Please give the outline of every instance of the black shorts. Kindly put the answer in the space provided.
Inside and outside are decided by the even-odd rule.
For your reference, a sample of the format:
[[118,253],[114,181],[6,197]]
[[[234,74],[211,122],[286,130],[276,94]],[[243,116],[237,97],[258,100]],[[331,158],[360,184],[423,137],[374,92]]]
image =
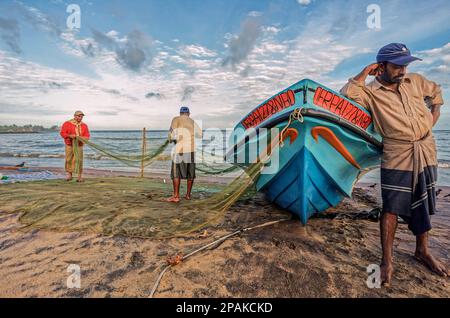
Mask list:
[[171,180],[176,178],[192,180],[196,178],[195,172],[196,168],[195,163],[195,152],[188,153],[176,154],[172,162],[171,167]]

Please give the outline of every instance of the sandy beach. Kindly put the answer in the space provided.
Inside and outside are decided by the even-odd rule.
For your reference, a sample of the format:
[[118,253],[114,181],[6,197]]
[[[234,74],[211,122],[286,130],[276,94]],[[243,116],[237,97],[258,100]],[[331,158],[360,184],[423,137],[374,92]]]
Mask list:
[[[352,199],[346,199],[337,207],[327,211],[321,218],[311,218],[306,227],[297,220],[289,220],[240,234],[193,256],[168,270],[162,279],[154,297],[450,297],[449,280],[433,274],[413,258],[415,239],[404,224],[400,222],[395,242],[395,276],[392,288],[367,288],[367,265],[379,263],[381,253],[379,241],[378,223],[367,218],[367,213],[380,206],[379,187],[373,184],[360,184],[355,188]],[[261,194],[241,200],[231,207],[220,221],[183,237],[164,239],[134,238],[73,231],[55,231],[44,229],[21,230],[20,211],[1,193],[13,185],[0,185],[0,196],[3,202],[0,208],[0,297],[148,297],[162,269],[166,266],[168,258],[180,254],[184,255],[242,227],[258,225],[270,221],[290,218],[289,214],[268,203]],[[439,213],[432,218],[431,251],[449,266],[450,220],[450,187],[440,187],[437,204]],[[68,288],[66,283],[70,274],[67,270],[70,264],[78,264],[81,270],[81,288]],[[87,182],[107,176],[111,172],[87,171]],[[203,186],[226,182],[226,178],[203,178],[198,181]],[[162,175],[146,181],[155,183],[168,176]],[[30,187],[29,182],[13,186]],[[115,172],[116,176],[127,174]],[[199,196],[194,190],[194,199]]]

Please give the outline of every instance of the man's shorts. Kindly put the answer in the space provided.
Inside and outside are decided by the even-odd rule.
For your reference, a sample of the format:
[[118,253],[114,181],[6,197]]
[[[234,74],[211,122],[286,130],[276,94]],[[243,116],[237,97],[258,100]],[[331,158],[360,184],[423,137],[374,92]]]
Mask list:
[[186,179],[191,180],[196,178],[195,172],[196,168],[195,163],[195,155],[194,151],[189,153],[175,154],[171,165],[171,179],[179,178],[182,179]]

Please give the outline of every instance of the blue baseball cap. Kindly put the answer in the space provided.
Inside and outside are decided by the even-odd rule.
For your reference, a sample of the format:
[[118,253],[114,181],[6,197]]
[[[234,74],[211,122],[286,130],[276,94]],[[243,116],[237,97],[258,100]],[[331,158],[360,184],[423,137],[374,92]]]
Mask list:
[[412,62],[418,60],[422,60],[422,59],[412,56],[409,49],[404,44],[400,43],[390,43],[380,49],[377,55],[376,59],[378,63],[384,62],[388,62],[394,64],[403,66],[407,65]]
[[182,106],[180,109],[180,113],[190,113],[189,107],[185,106]]

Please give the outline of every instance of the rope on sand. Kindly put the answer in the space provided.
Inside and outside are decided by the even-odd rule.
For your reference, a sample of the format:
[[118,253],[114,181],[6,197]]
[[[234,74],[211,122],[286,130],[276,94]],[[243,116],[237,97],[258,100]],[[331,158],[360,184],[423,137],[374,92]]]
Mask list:
[[258,225],[251,227],[241,229],[226,235],[214,241],[195,250],[189,253],[185,256],[182,256],[172,263],[168,265],[163,269],[154,285],[150,294],[149,298],[153,298],[154,295],[159,285],[162,278],[168,269],[180,263],[190,257],[212,246],[217,245],[223,242],[229,238],[241,233],[245,232],[259,228],[268,226],[285,221],[291,220],[288,218],[284,218],[277,220],[268,222]]

